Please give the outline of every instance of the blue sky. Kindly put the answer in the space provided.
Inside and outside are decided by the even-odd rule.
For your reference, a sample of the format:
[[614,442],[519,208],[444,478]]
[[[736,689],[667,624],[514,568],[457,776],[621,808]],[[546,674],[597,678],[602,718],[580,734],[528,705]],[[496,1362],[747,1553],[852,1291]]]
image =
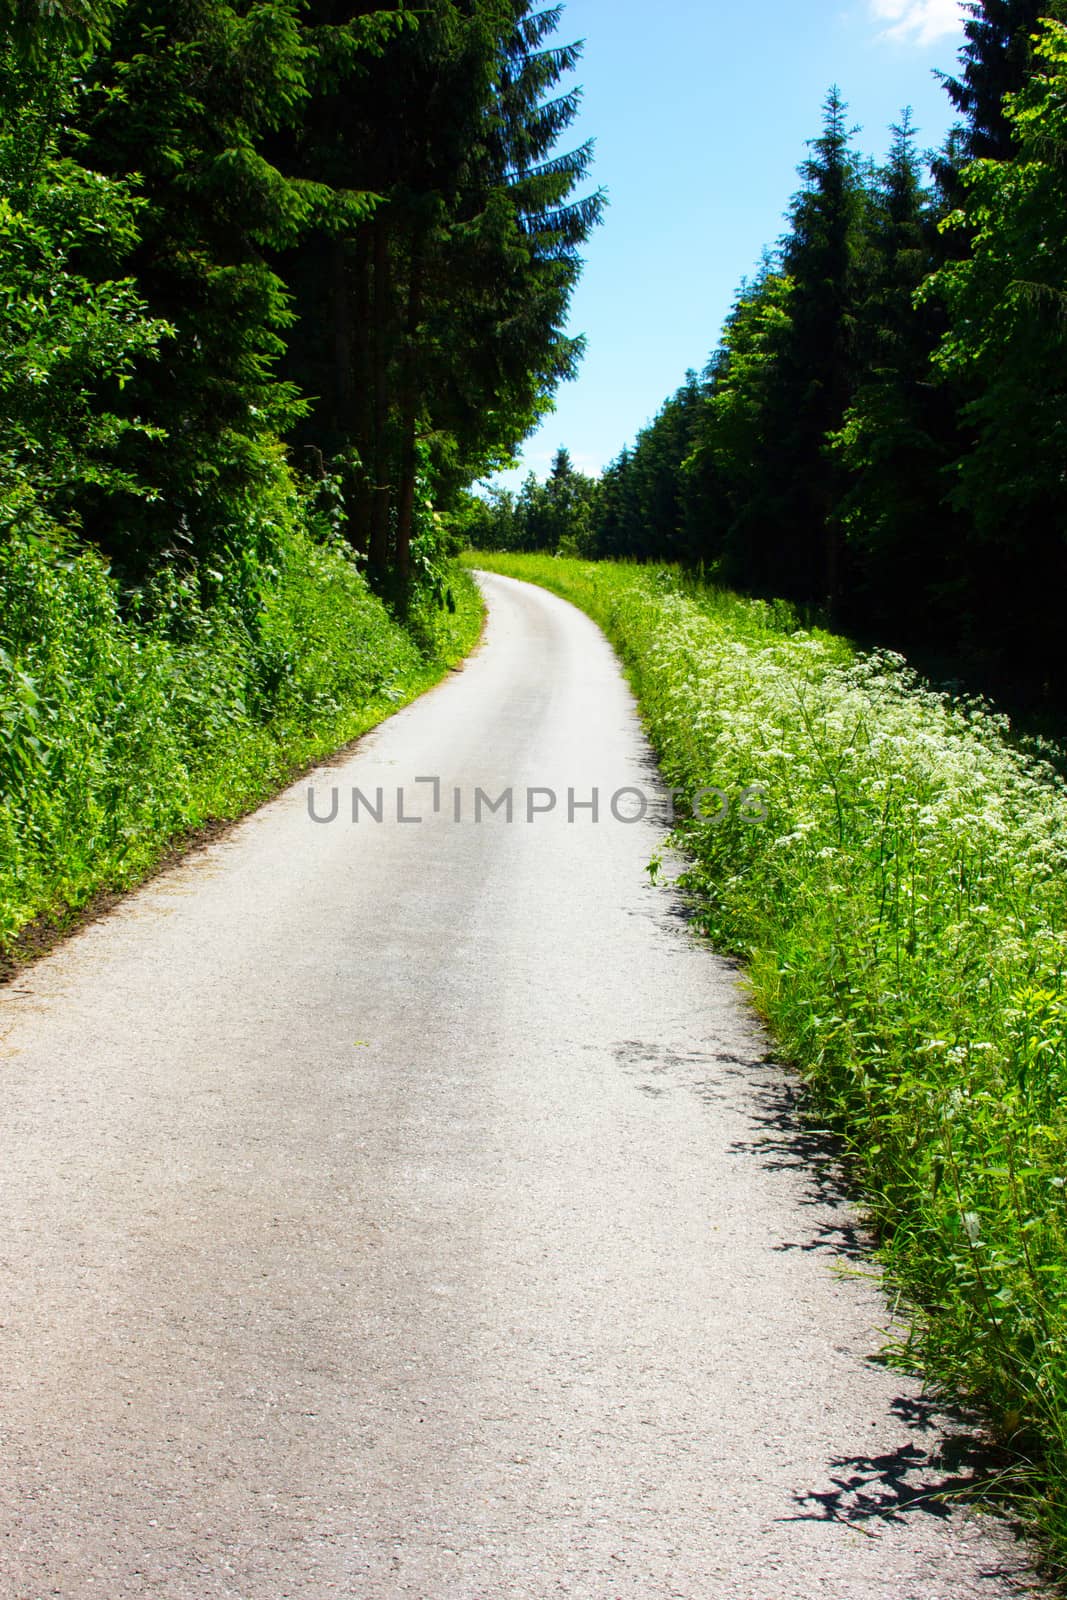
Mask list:
[[577,78],[584,88],[583,111],[568,143],[597,139],[595,181],[609,191],[606,221],[586,248],[586,271],[572,304],[571,331],[585,333],[589,344],[579,379],[559,390],[556,412],[524,447],[522,469],[497,481],[515,485],[531,469],[543,478],[558,444],[565,443],[581,470],[597,472],[634,436],[682,381],[687,367],[703,368],[742,278],[755,270],[763,248],[778,239],[807,140],[818,134],[825,91],[836,81],[848,101],[862,151],[882,157],[902,106],[913,106],[923,146],[938,146],[953,117],[950,103],[932,69],[954,70],[962,33],[959,0],[764,0],[758,5],[725,0],[568,0],[558,39],[586,39],[585,55]]

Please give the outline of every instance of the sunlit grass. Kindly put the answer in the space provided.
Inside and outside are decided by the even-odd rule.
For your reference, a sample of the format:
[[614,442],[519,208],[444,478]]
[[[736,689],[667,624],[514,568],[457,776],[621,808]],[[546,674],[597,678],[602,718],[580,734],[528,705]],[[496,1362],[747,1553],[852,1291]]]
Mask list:
[[146,876],[176,839],[211,822],[236,818],[275,791],[298,769],[365,732],[434,682],[474,644],[481,627],[481,602],[472,580],[460,571],[452,582],[455,612],[427,604],[401,627],[338,547],[320,545],[293,528],[279,533],[269,567],[221,572],[213,595],[203,601],[195,579],[159,578],[138,609],[122,608],[116,584],[95,553],[63,553],[16,535],[0,548],[0,954],[8,954],[25,928],[40,918],[63,920],[101,891],[128,887]]

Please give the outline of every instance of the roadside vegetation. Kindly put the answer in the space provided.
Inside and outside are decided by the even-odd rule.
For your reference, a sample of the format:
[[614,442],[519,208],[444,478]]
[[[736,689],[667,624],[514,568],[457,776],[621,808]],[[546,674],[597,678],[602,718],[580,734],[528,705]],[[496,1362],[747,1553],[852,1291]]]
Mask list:
[[600,215],[600,196],[580,194],[592,148],[556,149],[577,108],[576,92],[556,92],[581,52],[552,42],[561,11],[535,11],[528,0],[430,0],[417,8],[294,0],[0,0],[0,969],[103,892],[132,885],[188,834],[242,813],[309,761],[348,741],[435,680],[476,641],[482,610],[474,583],[455,569],[443,514],[463,486],[508,460],[582,350],[564,327],[583,242]]
[[161,572],[136,597],[124,596],[99,555],[12,536],[0,549],[0,787],[0,966],[70,919],[100,891],[128,888],[144,877],[175,844],[205,826],[238,817],[278,789],[302,767],[355,738],[434,682],[475,644],[483,618],[480,598],[466,574],[450,574],[451,610],[422,597],[400,622],[372,592],[344,543],[318,543],[298,524],[274,534],[270,565],[225,568],[202,581]]
[[[703,788],[723,789],[734,804],[680,824],[696,921],[719,948],[743,957],[757,1005],[809,1085],[811,1110],[843,1136],[892,1284],[913,1310],[907,1343],[895,1352],[943,1392],[975,1404],[1020,1465],[1010,1484],[1045,1526],[1057,1561],[1067,1569],[1067,788],[1050,765],[1014,744],[1006,720],[981,702],[935,693],[894,653],[859,653],[843,638],[802,626],[790,605],[743,598],[664,568],[546,557],[478,554],[471,562],[543,585],[583,608],[604,628],[627,668],[668,784],[690,798]],[[753,783],[763,787],[768,816],[760,822],[739,801]]]

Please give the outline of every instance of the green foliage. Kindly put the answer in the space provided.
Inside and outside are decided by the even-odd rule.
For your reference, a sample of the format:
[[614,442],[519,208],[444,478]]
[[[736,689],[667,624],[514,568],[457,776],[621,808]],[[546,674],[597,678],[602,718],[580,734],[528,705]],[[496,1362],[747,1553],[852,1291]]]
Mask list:
[[477,558],[492,569],[541,583],[586,609],[605,628],[627,667],[668,783],[690,794],[713,785],[737,799],[754,783],[766,794],[767,820],[734,806],[727,821],[689,820],[678,834],[693,863],[687,878],[698,922],[719,944],[747,959],[753,992],[783,1048],[806,1075],[812,1106],[842,1134],[878,1233],[890,1281],[912,1307],[911,1333],[897,1356],[921,1368],[934,1385],[981,1408],[997,1436],[1027,1459],[1016,1486],[1048,1531],[1054,1557],[1067,1564],[1067,788],[1050,768],[1018,752],[1005,722],[981,703],[934,694],[893,654],[858,655],[842,638],[801,628],[786,607],[751,601],[645,568],[513,556]]
[[249,505],[279,486],[277,439],[302,411],[296,390],[276,375],[291,318],[288,291],[268,259],[268,251],[294,238],[314,208],[314,196],[286,179],[262,154],[269,132],[296,115],[304,96],[304,44],[297,21],[298,0],[266,0],[244,7],[224,0],[127,0],[115,14],[107,48],[92,62],[90,110],[78,158],[121,183],[137,181],[144,196],[132,264],[140,293],[175,332],[160,361],[140,367],[124,392],[127,414],[147,417],[162,434],[126,444],[130,468],[156,491],[148,505],[90,501],[98,542],[132,574],[142,575],[165,549],[214,557],[240,541]]
[[[734,574],[743,564],[754,581],[761,576],[755,564],[757,550],[766,550],[759,531],[767,523],[777,524],[786,514],[779,487],[766,475],[767,454],[785,419],[778,414],[785,395],[779,381],[779,353],[789,333],[793,284],[777,263],[767,259],[755,281],[743,286],[727,322],[722,341],[707,370],[707,404],[698,422],[695,446],[684,468],[696,486],[706,513],[704,554],[725,559]],[[762,574],[765,583],[773,580],[773,569]]]
[[111,18],[120,0],[0,0],[0,28],[10,41],[22,63],[40,67],[60,56],[84,56],[106,40]]
[[54,546],[21,532],[0,546],[0,883],[0,953],[6,953],[34,918],[61,918],[103,889],[129,886],[151,869],[173,840],[211,820],[234,818],[267,796],[300,766],[352,739],[430,685],[474,644],[481,625],[481,603],[467,575],[448,573],[453,608],[432,607],[415,632],[398,624],[370,591],[345,545],[308,536],[296,501],[277,507],[269,560],[258,562],[246,550],[201,580],[165,567],[142,589],[132,610],[98,556],[88,551],[57,556]]
[[1049,19],[1036,44],[1035,69],[1025,88],[1007,102],[1006,117],[1016,143],[1012,160],[981,160],[965,171],[962,209],[947,222],[970,237],[969,253],[943,267],[925,291],[946,304],[950,323],[936,355],[940,370],[967,395],[963,417],[973,442],[954,465],[953,499],[972,529],[968,550],[973,603],[981,616],[1007,608],[1019,623],[1003,637],[1003,647],[1041,674],[1058,698],[1067,686],[1058,651],[1048,647],[1059,631],[1060,598],[1067,575],[1067,490],[1063,470],[1067,437],[1067,24]]
[[399,31],[383,44],[380,64],[343,97],[332,82],[313,95],[291,153],[295,171],[311,174],[341,162],[347,183],[380,197],[374,215],[351,228],[305,237],[288,266],[301,318],[292,346],[293,369],[316,400],[311,418],[297,431],[300,444],[330,462],[345,459],[350,530],[377,573],[393,563],[404,580],[410,564],[420,452],[427,452],[433,476],[445,501],[475,478],[508,463],[515,446],[545,413],[558,382],[573,374],[581,346],[563,329],[570,295],[581,266],[576,251],[599,217],[601,197],[571,198],[591,164],[591,148],[559,153],[553,148],[577,111],[575,93],[553,93],[579,52],[549,45],[561,9],[534,13],[526,0],[470,4],[436,0],[418,10],[416,28]]
[[551,44],[561,8],[533,12],[529,0],[443,0],[375,9],[338,0],[23,0],[12,11],[0,61],[0,266],[7,288],[0,337],[15,356],[3,379],[16,455],[35,456],[34,469],[3,497],[11,507],[38,498],[68,526],[91,526],[93,540],[135,584],[149,579],[160,561],[219,564],[241,549],[289,484],[283,439],[308,475],[340,484],[348,536],[389,592],[436,583],[419,526],[426,483],[445,500],[505,460],[547,409],[556,384],[573,373],[582,346],[563,327],[583,243],[601,213],[602,197],[574,198],[591,165],[591,148],[555,149],[577,110],[577,90],[557,92],[581,52]]
[[917,307],[915,297],[935,264],[937,218],[932,195],[927,190],[909,111],[896,128],[888,161],[874,176],[869,199],[867,240],[857,312],[857,346],[860,374],[840,431],[829,435],[829,445],[841,471],[841,487],[831,514],[843,532],[848,596],[844,614],[869,631],[883,628],[888,615],[898,638],[915,640],[931,633],[934,623],[947,630],[952,556],[962,537],[947,505],[946,466],[959,440],[954,418],[955,394],[933,380],[931,361],[945,319],[932,299]]
[[952,183],[958,182],[960,156],[965,160],[1011,157],[1012,135],[1005,109],[1005,97],[1016,91],[1028,76],[1031,65],[1030,46],[1040,18],[1054,9],[1048,0],[969,0],[964,46],[960,54],[960,76],[943,79],[954,106],[965,115],[965,122],[958,130],[952,166]]
[[122,444],[155,434],[135,417],[117,415],[118,397],[140,359],[152,356],[169,329],[149,316],[132,278],[91,279],[79,267],[81,259],[104,239],[113,265],[131,252],[136,240],[139,205],[127,186],[89,171],[61,149],[83,99],[72,60],[61,55],[47,66],[28,59],[9,42],[0,49],[0,347],[0,534],[14,525],[60,523],[70,529],[78,526],[82,491],[86,485],[138,495],[142,487],[119,463]]

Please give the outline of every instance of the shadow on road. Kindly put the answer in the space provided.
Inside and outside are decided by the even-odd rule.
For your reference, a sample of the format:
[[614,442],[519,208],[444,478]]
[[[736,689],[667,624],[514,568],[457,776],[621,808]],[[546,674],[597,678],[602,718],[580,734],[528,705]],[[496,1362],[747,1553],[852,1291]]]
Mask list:
[[946,1521],[961,1503],[991,1511],[1005,1521],[1020,1541],[1018,1561],[1010,1560],[982,1570],[978,1576],[1018,1596],[1059,1592],[1035,1586],[1036,1576],[1023,1544],[1021,1531],[1012,1518],[1010,1491],[1013,1481],[1011,1460],[974,1433],[974,1419],[925,1397],[899,1396],[889,1410],[914,1433],[934,1436],[929,1443],[919,1438],[886,1452],[837,1457],[829,1461],[827,1486],[794,1491],[795,1513],[778,1519],[783,1522],[832,1522],[844,1524],[865,1537],[877,1538],[880,1530],[918,1515]]
[[[794,1493],[797,1512],[784,1520],[844,1521],[856,1525],[897,1522],[906,1515],[918,1513],[944,1519],[950,1516],[954,1500],[987,1497],[1005,1462],[970,1432],[940,1435],[933,1452],[916,1442],[905,1443],[892,1452],[835,1458],[828,1463],[828,1486]],[[943,1426],[947,1417],[931,1404],[931,1427]]]
[[755,1157],[767,1171],[796,1173],[803,1181],[803,1190],[796,1201],[800,1208],[828,1213],[806,1230],[804,1238],[783,1242],[776,1247],[780,1251],[825,1252],[851,1260],[869,1259],[873,1242],[854,1214],[855,1197],[844,1167],[844,1144],[830,1131],[814,1125],[804,1110],[802,1087],[783,1076],[783,1069],[769,1057],[757,1065],[764,1069],[762,1081],[753,1078],[752,1064],[746,1064],[746,1075],[753,1096],[746,1110],[753,1125],[753,1136],[732,1142],[731,1153],[748,1158]]
[[[880,1529],[915,1516],[947,1520],[961,1503],[990,1509],[1020,1533],[1012,1518],[1012,1490],[1018,1488],[1019,1462],[981,1436],[976,1416],[927,1396],[906,1392],[892,1399],[885,1422],[896,1438],[902,1423],[911,1437],[896,1447],[831,1458],[826,1465],[826,1482],[793,1491],[794,1513],[779,1520],[844,1523],[860,1534],[876,1539]],[[878,1277],[873,1238],[856,1213],[857,1191],[849,1182],[843,1142],[827,1129],[817,1126],[806,1111],[803,1086],[770,1057],[758,1062],[740,1061],[724,1068],[745,1077],[749,1093],[746,1111],[753,1131],[728,1147],[738,1157],[758,1160],[765,1170],[792,1174],[799,1183],[798,1237],[777,1243],[775,1250],[825,1254],[863,1274]],[[980,1574],[1020,1595],[1033,1593],[1034,1573],[1022,1552],[1018,1562]],[[871,1355],[872,1364],[881,1364],[882,1356]]]

